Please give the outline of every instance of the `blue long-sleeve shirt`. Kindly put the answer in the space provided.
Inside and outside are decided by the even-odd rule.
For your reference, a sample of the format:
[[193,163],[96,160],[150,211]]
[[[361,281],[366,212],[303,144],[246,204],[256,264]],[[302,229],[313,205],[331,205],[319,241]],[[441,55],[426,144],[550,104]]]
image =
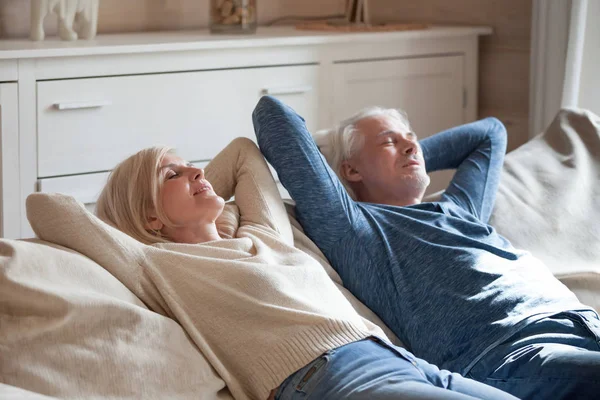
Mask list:
[[282,183],[296,202],[296,213],[307,234],[321,249],[350,291],[377,314],[416,355],[440,367],[465,374],[489,350],[527,324],[547,316],[568,310],[589,310],[535,258],[527,252],[516,249],[487,223],[492,210],[506,146],[506,131],[498,120],[490,118],[445,131],[421,141],[428,171],[456,167],[456,174],[440,201],[402,207],[353,201],[317,148],[301,117],[290,108],[272,97],[262,97],[252,115],[260,150],[276,170]]

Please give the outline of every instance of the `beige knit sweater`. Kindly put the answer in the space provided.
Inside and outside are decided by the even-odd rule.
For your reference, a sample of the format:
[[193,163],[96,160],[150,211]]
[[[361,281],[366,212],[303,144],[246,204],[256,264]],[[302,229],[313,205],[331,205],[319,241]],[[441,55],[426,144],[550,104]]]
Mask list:
[[[228,200],[234,194],[240,214],[239,225],[226,227],[235,237],[195,245],[170,243],[150,246],[142,244],[99,220],[71,197],[57,194],[32,194],[27,200],[27,214],[33,229],[40,238],[71,248],[93,259],[120,280],[154,311],[177,320],[224,380],[236,399],[263,399],[287,377],[327,350],[373,335],[386,339],[380,328],[360,317],[316,260],[294,247],[291,226],[275,183],[259,150],[251,140],[239,138],[235,140],[216,157],[206,169],[206,175],[217,193]],[[224,215],[222,221],[236,222],[235,215]]]

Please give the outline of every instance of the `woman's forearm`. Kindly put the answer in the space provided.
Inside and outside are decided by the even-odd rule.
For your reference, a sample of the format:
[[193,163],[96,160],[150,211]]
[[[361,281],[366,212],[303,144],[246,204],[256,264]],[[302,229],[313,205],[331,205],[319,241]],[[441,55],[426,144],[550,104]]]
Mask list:
[[290,244],[294,243],[291,228],[286,210],[273,177],[260,151],[254,142],[247,138],[236,138],[211,161],[205,170],[205,174],[217,194],[227,200],[235,195],[235,201],[240,210],[241,224],[251,223],[268,227],[280,234],[283,240]]

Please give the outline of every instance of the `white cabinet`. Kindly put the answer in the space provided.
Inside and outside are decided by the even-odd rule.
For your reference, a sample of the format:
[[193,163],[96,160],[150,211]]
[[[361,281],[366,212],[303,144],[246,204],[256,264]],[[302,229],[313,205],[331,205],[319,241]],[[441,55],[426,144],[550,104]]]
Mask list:
[[1,206],[0,217],[1,224],[0,229],[2,238],[16,238],[20,237],[20,205],[21,201],[18,190],[19,186],[19,163],[18,150],[19,146],[18,127],[18,95],[16,83],[2,83],[0,86],[0,146],[1,152],[0,156],[1,164],[1,195],[0,202]]
[[[312,131],[326,127],[370,104],[406,109],[418,134],[424,135],[474,119],[476,115],[477,57],[477,36],[492,32],[486,27],[436,27],[421,31],[370,33],[329,33],[297,31],[289,27],[260,28],[255,36],[210,35],[207,31],[100,35],[94,41],[60,42],[0,41],[0,78],[7,75],[18,83],[0,85],[0,104],[2,108],[2,187],[3,237],[29,237],[34,236],[25,216],[25,199],[34,191],[68,193],[92,208],[111,168],[127,156],[147,146],[164,145],[175,147],[182,157],[195,163],[206,163],[231,140],[239,135],[254,138],[251,113],[261,95],[270,94],[280,98],[300,113]],[[464,93],[472,100],[464,103]]]
[[[362,108],[375,105],[387,108],[401,109],[407,114],[413,130],[421,138],[468,121],[465,115],[466,101],[465,103],[464,55],[454,55],[452,56],[440,56],[340,63],[335,65],[334,116],[336,121],[347,118]],[[452,171],[442,171],[434,174],[428,193],[444,189],[453,175]]]
[[254,137],[251,114],[260,96],[265,93],[276,93],[311,121],[316,120],[318,108],[318,66],[286,66],[212,71],[50,81],[37,83],[38,103],[38,174],[40,178],[109,170],[126,157],[143,148],[158,144],[175,147],[179,155],[190,161],[209,160],[237,136]]

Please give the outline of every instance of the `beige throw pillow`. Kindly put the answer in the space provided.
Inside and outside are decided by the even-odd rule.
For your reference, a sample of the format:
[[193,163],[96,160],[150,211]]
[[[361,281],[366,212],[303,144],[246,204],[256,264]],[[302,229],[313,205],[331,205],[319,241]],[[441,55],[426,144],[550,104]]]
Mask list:
[[528,250],[546,264],[554,274],[576,294],[580,301],[600,311],[600,117],[588,111],[579,109],[562,109],[544,132],[507,155],[495,204],[490,223],[516,247]]
[[20,393],[17,388],[57,398],[148,399],[231,399],[224,383],[175,321],[151,311],[128,289],[98,264],[78,253],[40,240],[17,241],[0,239],[0,380],[3,384],[1,393]]
[[589,111],[574,109],[565,109],[560,111],[546,131],[507,155],[493,212],[490,223],[515,246],[531,251],[534,255],[543,260],[556,275],[590,272],[600,273],[600,118]]

